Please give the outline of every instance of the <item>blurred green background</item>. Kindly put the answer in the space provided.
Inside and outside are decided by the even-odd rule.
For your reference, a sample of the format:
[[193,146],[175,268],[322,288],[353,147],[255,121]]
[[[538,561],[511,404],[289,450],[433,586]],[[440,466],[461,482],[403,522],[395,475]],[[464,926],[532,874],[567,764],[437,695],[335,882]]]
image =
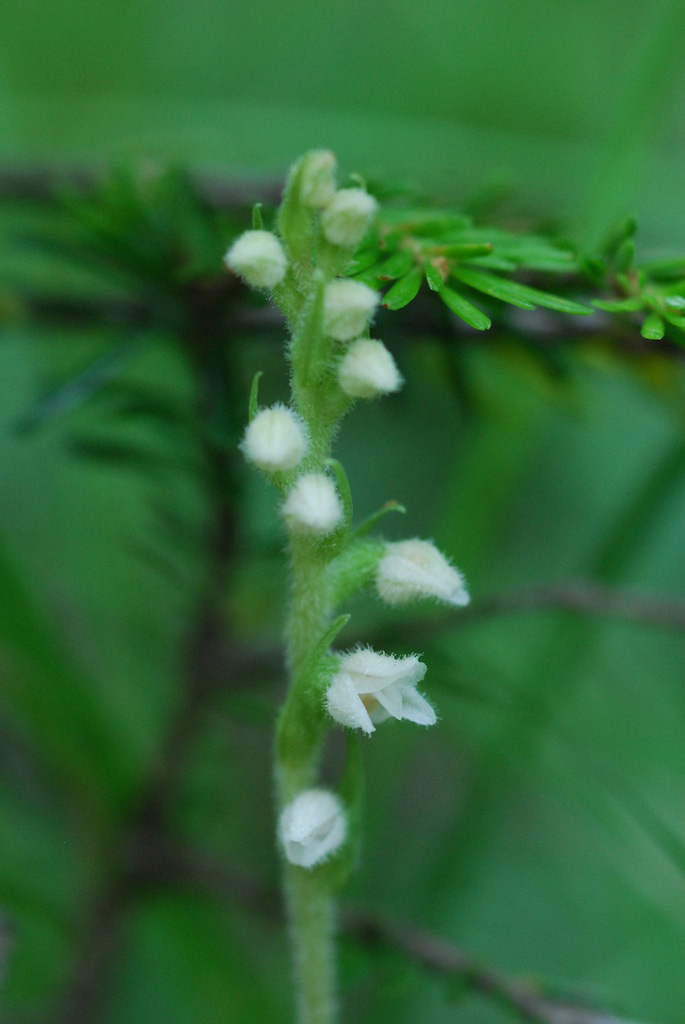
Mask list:
[[279,176],[296,154],[322,143],[336,150],[344,164],[384,178],[409,178],[453,193],[499,180],[590,233],[604,228],[607,214],[637,213],[652,233],[682,233],[683,211],[664,194],[676,195],[682,180],[685,69],[681,57],[685,12],[679,0],[606,0],[602,2],[482,0],[478,5],[431,0],[422,5],[403,0],[372,4],[345,2],[277,4],[264,0],[248,5],[205,0],[192,4],[127,0],[105,7],[78,0],[68,3],[30,0],[4,6],[0,15],[1,152],[11,160],[146,158],[180,161],[225,172]]
[[[3,381],[0,512],[0,903],[4,976],[0,997],[9,1024],[190,1024],[291,1020],[287,950],[281,926],[260,910],[248,883],[276,884],[270,761],[273,720],[283,691],[277,659],[284,600],[283,542],[273,497],[243,466],[236,450],[252,373],[264,368],[264,402],[285,397],[287,381],[278,335],[242,292],[222,288],[220,253],[249,213],[209,214],[172,183],[157,190],[152,168],[175,164],[252,188],[256,200],[307,147],[335,148],[343,168],[388,183],[409,182],[453,203],[487,189],[510,189],[508,223],[559,223],[578,241],[592,246],[617,215],[636,212],[646,253],[681,255],[685,6],[682,2],[446,2],[236,4],[28,0],[0,8],[0,168],[134,166],[131,208],[154,211],[128,221],[118,206],[123,242],[93,250],[77,213],[0,192],[0,372]],[[680,1024],[685,997],[685,709],[683,636],[673,623],[548,608],[450,619],[424,608],[411,628],[369,599],[359,602],[343,642],[426,652],[428,691],[442,717],[432,734],[390,724],[364,746],[368,783],[366,849],[343,900],[435,931],[506,971],[651,1024]],[[501,328],[484,337],[405,328],[401,311],[378,321],[408,383],[399,397],[355,411],[339,439],[360,516],[392,497],[408,505],[407,518],[387,524],[387,536],[432,536],[466,573],[476,602],[509,590],[578,580],[682,601],[685,564],[683,362],[674,349],[631,346],[555,324],[548,341]],[[504,1024],[507,1009],[421,971],[397,953],[345,940],[341,968],[347,1020]],[[94,363],[97,377],[58,389]]]

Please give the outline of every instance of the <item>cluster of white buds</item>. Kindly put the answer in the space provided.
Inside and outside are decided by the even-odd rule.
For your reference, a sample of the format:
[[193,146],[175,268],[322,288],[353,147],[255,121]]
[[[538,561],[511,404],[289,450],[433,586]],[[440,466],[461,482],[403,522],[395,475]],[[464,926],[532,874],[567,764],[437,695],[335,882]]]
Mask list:
[[258,288],[272,289],[282,282],[287,270],[287,258],[281,242],[273,233],[262,230],[249,230],[239,236],[228,251],[224,259],[227,266],[242,277],[249,285]]
[[342,503],[332,479],[325,474],[312,472],[304,474],[298,478],[290,491],[282,508],[283,515],[290,529],[296,533],[322,537],[332,533],[341,522],[343,515]]
[[340,657],[338,669],[325,693],[325,706],[331,717],[344,726],[361,729],[369,735],[375,730],[375,725],[390,717],[407,720],[423,725],[435,725],[436,717],[434,709],[416,688],[426,673],[426,667],[416,655],[397,657],[376,652],[368,648],[359,648]]
[[391,354],[381,342],[374,339],[360,338],[351,344],[338,366],[338,381],[341,389],[352,398],[370,398],[395,392],[402,386],[402,378]]
[[362,188],[347,188],[338,190],[324,209],[321,218],[321,226],[324,236],[330,243],[339,247],[355,248],[365,235],[378,208],[377,201]]
[[308,450],[309,441],[305,425],[298,415],[281,403],[258,412],[247,427],[241,446],[246,458],[264,471],[270,473],[289,470],[298,465]]
[[278,835],[286,857],[290,863],[308,869],[324,861],[342,845],[347,835],[347,819],[341,800],[333,793],[324,789],[310,789],[302,792],[286,805],[279,818]]
[[347,279],[339,279],[329,283],[325,288],[324,295],[323,328],[326,335],[338,341],[349,341],[360,336],[367,327],[375,312],[380,300],[379,294],[364,284]]
[[464,607],[469,603],[470,598],[463,575],[450,564],[442,553],[430,542],[418,539],[386,544],[385,552],[378,565],[376,580],[376,586],[379,594],[388,604],[399,604],[422,598],[434,598],[456,607]]

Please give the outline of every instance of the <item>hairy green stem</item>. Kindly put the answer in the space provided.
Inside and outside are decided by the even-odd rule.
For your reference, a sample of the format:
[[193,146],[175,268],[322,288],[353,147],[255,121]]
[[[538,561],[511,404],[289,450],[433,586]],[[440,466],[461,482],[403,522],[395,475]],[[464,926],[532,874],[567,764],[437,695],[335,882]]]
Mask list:
[[[327,597],[326,562],[307,539],[292,537],[291,544],[292,596],[288,633],[288,658],[291,677],[290,691],[280,721],[276,765],[280,809],[300,792],[315,785],[325,727],[322,711],[311,705],[309,660],[327,626],[330,616]],[[294,963],[299,1024],[332,1024],[335,1018],[334,923],[334,905],[330,884],[318,871],[288,864],[285,869],[285,890]]]
[[299,1024],[330,1024],[336,1017],[334,934],[335,915],[334,904],[328,885],[313,872],[288,864],[285,882],[297,988],[297,1008]]
[[[320,697],[316,693],[312,659],[331,620],[330,584],[325,573],[332,554],[317,540],[292,534],[290,540],[291,599],[286,635],[290,687],[279,725],[276,761],[276,771],[279,805],[281,810],[302,791],[316,786],[321,750],[326,728]],[[297,998],[298,1024],[333,1024],[336,1014],[334,928],[334,903],[330,881],[317,870],[286,864],[284,886],[289,921]],[[330,430],[316,417],[316,404],[313,400],[306,411],[314,458],[310,460],[310,468],[321,470],[330,449]]]

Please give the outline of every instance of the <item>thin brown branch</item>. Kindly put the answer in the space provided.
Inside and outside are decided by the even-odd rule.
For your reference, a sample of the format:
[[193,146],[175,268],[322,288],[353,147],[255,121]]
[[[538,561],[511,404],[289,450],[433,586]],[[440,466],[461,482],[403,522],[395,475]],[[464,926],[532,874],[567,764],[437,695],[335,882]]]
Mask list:
[[[582,615],[627,621],[658,629],[680,631],[685,630],[685,601],[641,591],[611,587],[589,581],[576,580],[560,583],[535,585],[499,592],[476,598],[471,605],[456,612],[450,611],[401,625],[401,637],[411,643],[447,631],[455,631],[493,618],[515,614],[534,613],[574,612]],[[386,624],[382,628],[385,637],[392,631],[393,627]],[[373,638],[370,632],[363,637],[370,642]]]
[[186,317],[184,337],[195,374],[198,406],[198,438],[205,468],[208,513],[204,543],[206,572],[203,591],[199,598],[185,640],[183,686],[155,762],[112,849],[103,852],[102,879],[84,910],[72,969],[54,1017],[55,1024],[95,1024],[103,1014],[115,966],[123,945],[125,915],[141,888],[136,866],[141,850],[156,845],[171,832],[175,796],[209,699],[227,681],[222,653],[228,645],[224,603],[229,567],[234,552],[235,534],[233,449],[212,431],[218,414],[236,406],[229,392],[234,375],[226,370],[222,343],[226,295],[195,289],[184,294]]
[[586,581],[579,580],[560,583],[536,585],[503,592],[480,598],[452,620],[456,626],[482,618],[519,612],[568,610],[590,615],[619,618],[660,628],[681,630],[685,628],[685,601],[635,590],[620,589]]
[[[463,628],[494,617],[524,613],[571,611],[580,614],[629,621],[653,628],[680,631],[685,630],[685,601],[639,591],[626,590],[580,580],[554,584],[543,584],[509,590],[478,598],[467,608],[423,619],[419,622],[401,624],[402,636],[406,638],[425,638],[427,634]],[[222,652],[223,671],[233,679],[249,678],[252,685],[258,678],[273,679],[282,666],[282,651],[278,648],[235,646]],[[370,642],[381,632],[386,639],[392,627],[385,623],[372,632],[366,631],[363,639]]]
[[435,973],[458,977],[473,991],[495,1000],[527,1021],[537,1024],[632,1024],[624,1018],[619,1018],[602,1010],[574,1005],[551,998],[532,983],[512,979],[484,965],[469,953],[430,932],[414,927],[389,922],[362,911],[350,910],[345,913],[343,920],[345,928],[356,938],[368,945],[388,945],[401,951],[410,959]]
[[0,991],[2,988],[7,971],[8,964],[14,943],[13,928],[11,921],[3,915],[0,919]]
[[[75,190],[86,194],[94,192],[107,176],[107,168],[94,166],[56,165],[43,164],[27,166],[0,166],[0,201],[23,201],[43,203],[53,203],[66,189]],[[278,202],[282,188],[282,182],[271,179],[227,179],[203,175],[193,175],[193,181],[199,195],[210,207],[227,210],[249,206],[258,197],[265,202]]]
[[[414,962],[433,972],[460,978],[469,989],[499,1003],[531,1024],[636,1024],[600,1009],[577,1005],[552,997],[538,985],[511,978],[484,965],[470,953],[426,930],[386,920],[376,914],[355,908],[346,908],[341,915],[341,927],[346,934],[367,947],[387,946],[397,949]],[[154,887],[162,885],[188,885],[231,903],[238,903],[261,915],[280,920],[280,900],[276,890],[196,852],[167,847],[141,849],[137,866],[139,881]]]

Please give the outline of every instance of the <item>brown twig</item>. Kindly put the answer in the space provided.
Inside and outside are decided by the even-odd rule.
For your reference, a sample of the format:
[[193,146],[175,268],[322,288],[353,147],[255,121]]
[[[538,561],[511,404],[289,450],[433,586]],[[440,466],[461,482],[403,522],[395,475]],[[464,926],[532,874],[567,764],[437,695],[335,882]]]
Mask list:
[[685,629],[685,601],[635,590],[620,589],[588,581],[578,580],[559,583],[534,585],[481,597],[452,620],[455,626],[495,615],[535,611],[576,611],[584,614],[619,618],[661,628],[678,630]]
[[[685,600],[606,586],[587,581],[578,580],[563,583],[534,585],[491,594],[477,599],[467,608],[423,619],[418,624],[402,623],[402,636],[424,638],[430,634],[467,628],[474,623],[503,615],[568,611],[599,617],[611,617],[659,629],[685,631]],[[223,651],[221,656],[224,673],[237,680],[248,677],[252,683],[259,678],[274,678],[282,663],[282,651],[275,647],[249,648],[237,645]],[[373,633],[367,632],[363,639],[370,641],[382,632],[385,638],[393,627],[383,622]]]
[[0,919],[0,991],[6,975],[11,952],[14,944],[13,937],[13,927],[9,918],[2,916]]
[[527,1021],[537,1024],[632,1024],[625,1019],[617,1017],[602,1010],[575,1005],[549,998],[533,984],[510,978],[484,965],[469,953],[426,930],[390,922],[363,911],[349,910],[343,916],[344,926],[353,936],[368,945],[387,945],[399,950],[411,960],[436,973],[460,978],[469,989],[495,1000]]
[[[75,190],[86,194],[94,192],[107,176],[107,168],[94,166],[56,165],[0,166],[0,201],[24,201],[42,203],[53,203],[66,189]],[[271,179],[225,179],[217,177],[194,175],[193,180],[198,193],[207,204],[216,209],[227,210],[244,207],[254,202],[257,195],[264,202],[278,202],[282,188],[282,182]]]
[[174,801],[191,746],[211,694],[226,680],[222,651],[227,647],[224,598],[235,536],[234,497],[236,491],[231,462],[235,445],[229,447],[216,432],[217,420],[236,405],[228,391],[234,377],[226,371],[223,331],[227,293],[190,291],[183,296],[187,319],[184,338],[197,385],[198,407],[198,441],[202,451],[209,512],[204,543],[206,566],[205,583],[186,640],[184,686],[156,761],[112,850],[105,851],[102,879],[84,912],[73,968],[54,1018],[55,1024],[94,1024],[102,1016],[116,960],[120,953],[126,912],[140,889],[139,852],[159,844],[162,836],[169,835]]
[[[533,983],[510,978],[484,965],[470,953],[426,930],[390,921],[361,909],[347,908],[341,914],[341,927],[346,934],[367,947],[386,945],[400,951],[414,962],[433,972],[459,977],[470,990],[494,1000],[532,1024],[632,1024],[627,1020],[598,1009],[574,1004],[550,996]],[[238,903],[260,914],[281,921],[280,899],[276,890],[195,852],[167,847],[141,850],[138,864],[139,878],[142,883],[154,887],[171,884],[189,885],[232,903]]]

